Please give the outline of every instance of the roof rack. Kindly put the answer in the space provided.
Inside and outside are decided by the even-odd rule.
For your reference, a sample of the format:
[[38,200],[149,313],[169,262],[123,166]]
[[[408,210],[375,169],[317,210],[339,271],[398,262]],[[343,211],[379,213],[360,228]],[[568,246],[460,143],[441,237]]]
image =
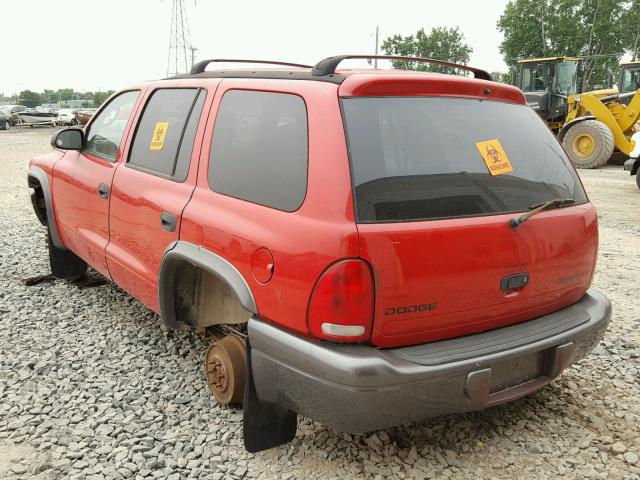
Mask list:
[[265,64],[287,66],[303,68],[313,68],[309,65],[291,63],[275,61],[257,60],[233,59],[208,59],[199,62],[193,65],[189,73],[192,75],[198,74],[204,72],[207,66],[211,63],[244,63]]
[[485,70],[445,61],[428,58],[384,55],[340,55],[323,59],[314,66],[311,73],[316,76],[322,76],[334,74],[338,65],[344,60],[349,59],[378,59],[426,63],[464,70],[472,72],[476,78],[492,81],[491,75]]

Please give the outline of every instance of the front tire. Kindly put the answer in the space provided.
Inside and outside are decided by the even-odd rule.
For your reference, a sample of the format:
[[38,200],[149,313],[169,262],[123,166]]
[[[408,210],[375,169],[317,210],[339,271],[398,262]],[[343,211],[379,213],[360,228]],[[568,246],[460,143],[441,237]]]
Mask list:
[[638,172],[637,172],[635,176],[636,182],[637,185],[640,190],[640,171]]
[[606,164],[613,153],[614,147],[614,141],[613,136],[609,128],[603,123],[597,120],[586,120],[578,123],[569,128],[562,141],[562,145],[572,162],[577,168],[584,169],[592,169]]
[[11,128],[11,124],[10,120],[7,119],[5,123],[4,130],[10,130]]
[[53,244],[49,230],[47,233],[47,241],[51,273],[57,278],[68,280],[77,280],[85,275],[87,268],[87,263],[69,250],[60,249]]

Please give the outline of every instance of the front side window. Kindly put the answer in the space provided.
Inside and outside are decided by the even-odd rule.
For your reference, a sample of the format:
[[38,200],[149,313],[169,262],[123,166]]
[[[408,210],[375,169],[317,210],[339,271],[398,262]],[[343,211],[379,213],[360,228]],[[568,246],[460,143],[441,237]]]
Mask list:
[[542,91],[546,90],[545,71],[548,67],[546,64],[542,68],[540,64],[523,65],[521,70],[522,80],[522,90],[525,92],[529,92]]
[[216,192],[285,211],[295,211],[300,207],[306,194],[307,183],[308,143],[307,113],[305,103],[298,95],[280,93],[236,90],[226,92],[221,102],[215,125],[209,167],[209,185]]
[[187,176],[196,129],[204,101],[205,94],[204,90],[192,89],[162,89],[155,91],[148,101],[139,122],[132,145],[129,157],[128,165],[152,173],[182,181]]
[[586,195],[576,173],[555,137],[532,109],[527,106],[494,101],[453,98],[422,97],[418,98],[399,97],[373,98],[344,98],[342,104],[348,140],[357,217],[359,222],[397,222],[521,212],[538,203],[558,198],[574,200],[576,204],[587,202]]
[[112,162],[115,161],[125,128],[135,105],[137,99],[139,95],[139,91],[129,91],[121,94],[115,98],[99,113],[91,124],[87,133],[87,139],[85,152],[98,156]]

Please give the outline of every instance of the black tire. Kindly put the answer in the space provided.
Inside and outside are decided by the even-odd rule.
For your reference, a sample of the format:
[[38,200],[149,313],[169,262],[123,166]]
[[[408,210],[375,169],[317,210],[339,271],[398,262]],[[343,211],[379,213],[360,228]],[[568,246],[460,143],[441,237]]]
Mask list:
[[10,130],[11,128],[11,123],[9,119],[7,119],[5,123],[4,128],[6,130]]
[[609,128],[603,123],[597,120],[587,120],[577,123],[568,129],[562,141],[562,145],[573,164],[578,168],[583,169],[592,169],[606,164],[612,155],[614,148],[614,141],[613,136]]
[[640,171],[638,172],[637,172],[635,176],[636,182],[637,185],[640,190]]
[[60,249],[55,246],[52,241],[50,232],[47,232],[47,241],[51,273],[57,278],[69,280],[76,280],[83,277],[85,275],[87,268],[87,263],[69,250]]

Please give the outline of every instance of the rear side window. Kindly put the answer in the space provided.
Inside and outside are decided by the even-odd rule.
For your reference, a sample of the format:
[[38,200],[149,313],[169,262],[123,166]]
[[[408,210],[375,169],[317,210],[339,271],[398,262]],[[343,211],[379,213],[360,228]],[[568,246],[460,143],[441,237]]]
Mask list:
[[304,101],[296,95],[279,93],[237,90],[231,90],[226,93],[222,99],[216,121],[212,144],[209,168],[209,185],[216,192],[285,211],[295,211],[300,207],[306,194],[308,148],[307,113]]
[[128,164],[136,168],[176,180],[183,181],[187,175],[197,126],[204,101],[205,91],[196,89],[162,89],[154,92],[147,103],[138,125],[132,146]]
[[[581,204],[587,200],[580,181],[560,145],[533,110],[526,106],[483,100],[425,97],[415,98],[349,98],[342,101],[343,110],[348,138],[357,217],[359,222],[392,222],[489,215],[525,211],[532,205],[557,198],[570,198]],[[504,153],[509,163],[493,163]]]

